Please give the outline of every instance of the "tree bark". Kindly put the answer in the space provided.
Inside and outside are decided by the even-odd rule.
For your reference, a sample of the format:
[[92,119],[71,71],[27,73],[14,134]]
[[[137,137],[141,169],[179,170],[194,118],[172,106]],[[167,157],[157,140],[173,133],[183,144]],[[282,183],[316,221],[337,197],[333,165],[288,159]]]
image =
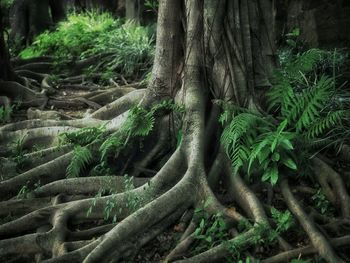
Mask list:
[[[264,111],[264,96],[270,85],[269,76],[275,65],[274,0],[159,0],[159,8],[155,57],[150,80],[146,90],[117,90],[126,95],[96,111],[84,119],[62,120],[29,120],[0,127],[1,154],[5,156],[11,153],[13,146],[11,142],[20,140],[23,147],[30,152],[23,157],[31,161],[18,169],[12,169],[10,175],[0,173],[4,180],[0,181],[0,191],[2,214],[18,215],[0,226],[0,257],[9,257],[18,251],[23,255],[52,262],[121,262],[129,260],[137,262],[140,249],[167,229],[181,220],[181,228],[186,228],[178,244],[164,256],[167,262],[225,262],[230,258],[237,262],[248,248],[256,248],[256,255],[263,257],[268,253],[279,253],[292,247],[278,234],[276,241],[281,246],[260,253],[261,240],[270,245],[275,221],[265,208],[271,206],[265,199],[265,190],[278,193],[279,197],[277,204],[290,209],[302,227],[317,252],[331,263],[343,262],[331,246],[330,241],[312,220],[293,193],[286,179],[272,189],[257,181],[257,188],[264,189],[254,191],[241,176],[233,171],[230,160],[220,144],[221,130],[217,122],[219,110],[212,101],[225,100],[237,106],[256,111]],[[103,127],[102,139],[117,139],[122,138],[136,111],[141,108],[148,110],[170,98],[185,109],[179,113],[170,113],[165,110],[154,115],[154,130],[146,137],[141,136],[133,137],[129,130],[124,148],[115,150],[110,162],[116,170],[115,174],[101,177],[88,177],[98,158],[78,171],[80,178],[66,178],[66,171],[76,156],[76,144],[57,145],[58,136],[63,132],[81,131],[81,128]],[[215,240],[198,252],[195,247],[201,242],[196,229],[210,227],[210,220],[221,217],[227,228],[224,242]],[[335,173],[327,179],[335,178],[342,197],[343,215],[348,216],[348,203],[349,197],[340,175]],[[137,179],[135,188],[120,192],[112,192],[113,188],[123,190],[120,184],[121,175],[126,173],[141,177]],[[95,140],[89,144],[80,146],[93,153],[99,152],[101,141]],[[167,142],[182,131],[177,146],[164,153],[164,148],[169,149]],[[117,223],[110,224],[104,220],[107,211]],[[140,170],[155,174],[145,181]],[[33,147],[38,141],[47,148],[39,151]],[[220,200],[223,193],[228,194],[229,202],[224,203]],[[10,160],[3,158],[8,171],[13,165]],[[29,192],[26,199],[21,197],[24,186]],[[246,222],[245,230],[238,232],[241,222]],[[299,235],[295,245],[300,245]],[[80,229],[81,225],[89,229]],[[59,194],[51,198],[46,197]]]
[[[0,19],[0,79],[3,80],[14,80],[16,79],[15,74],[12,68],[10,63],[10,59],[8,49],[5,42],[4,35],[4,30],[3,21],[4,20]],[[1,5],[0,6],[0,15],[2,14]]]

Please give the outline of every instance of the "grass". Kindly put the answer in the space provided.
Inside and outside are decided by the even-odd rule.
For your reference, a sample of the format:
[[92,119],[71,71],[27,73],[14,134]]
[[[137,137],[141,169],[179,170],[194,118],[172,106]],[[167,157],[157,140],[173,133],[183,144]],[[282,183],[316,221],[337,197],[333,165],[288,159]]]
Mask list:
[[102,73],[102,79],[108,79],[117,73],[122,75],[126,78],[142,78],[149,70],[153,61],[154,46],[153,27],[146,27],[138,26],[130,22],[125,23],[120,19],[114,19],[109,13],[100,13],[95,11],[81,14],[77,14],[73,13],[69,15],[66,21],[59,23],[55,31],[47,31],[36,37],[32,45],[20,52],[20,58],[29,58],[41,56],[53,56],[59,69],[65,68],[69,62],[87,58],[93,56],[107,54],[101,58],[97,59],[87,68],[85,73]]

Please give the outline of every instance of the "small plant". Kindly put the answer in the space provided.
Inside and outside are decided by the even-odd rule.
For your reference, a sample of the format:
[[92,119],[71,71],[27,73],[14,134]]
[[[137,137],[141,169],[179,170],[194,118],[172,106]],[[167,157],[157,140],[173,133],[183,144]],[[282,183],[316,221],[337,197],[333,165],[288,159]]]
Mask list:
[[11,117],[11,115],[13,111],[13,106],[9,107],[6,107],[0,106],[0,124],[3,124],[9,121]]
[[[241,259],[241,254],[243,251],[245,247],[245,245],[247,241],[243,234],[232,240],[225,241],[224,243],[226,247],[229,251],[231,255],[226,259],[230,262],[237,262],[240,257]],[[261,245],[265,243],[267,243],[266,242],[264,238],[269,235],[270,228],[266,222],[262,222],[260,223],[256,223],[253,227],[249,227],[248,231],[252,231],[253,232],[250,238],[249,236],[250,242],[251,243],[255,245]],[[248,223],[247,221],[243,223],[244,225]]]
[[25,139],[27,135],[26,133],[25,135],[24,135],[13,142],[12,151],[12,155],[11,153],[12,158],[16,163],[18,168],[21,168],[27,159],[25,157],[26,151],[24,148]]
[[159,1],[157,0],[146,0],[144,4],[144,5],[149,11],[153,11],[153,12],[157,13],[157,12],[159,5]]
[[103,134],[104,130],[104,127],[85,127],[73,132],[64,132],[60,134],[60,144],[62,144],[66,142],[76,145],[84,146],[89,144],[100,139]]
[[[329,53],[315,48],[295,54],[291,53],[285,56],[283,61],[281,61],[282,67],[274,72],[272,79],[273,85],[267,94],[267,112],[254,112],[225,103],[221,103],[224,110],[219,120],[224,127],[221,141],[231,161],[234,173],[241,171],[249,176],[253,173],[261,175],[262,181],[269,181],[272,185],[276,184],[282,170],[292,173],[298,169],[296,154],[315,152],[315,148],[320,148],[320,141],[325,138],[329,145],[332,138],[337,138],[340,130],[346,129],[342,124],[347,118],[349,112],[346,108],[346,104],[340,102],[342,97],[340,90],[336,89],[336,80],[334,75],[329,75],[325,70],[320,72],[320,64],[325,56],[329,56]],[[295,150],[295,145],[300,146]]]
[[211,204],[213,200],[210,198],[202,201],[202,205],[195,210],[194,219],[199,222],[198,226],[194,232],[194,238],[198,241],[194,251],[196,254],[206,250],[217,245],[223,241],[228,239],[229,235],[228,234],[228,230],[222,214],[210,215],[204,210]]
[[131,212],[135,211],[139,208],[140,208],[143,202],[143,200],[144,199],[140,198],[137,194],[130,192],[135,189],[134,184],[134,178],[127,175],[124,175],[124,185],[126,196],[126,208],[130,210]]
[[156,115],[161,111],[170,111],[183,112],[183,109],[169,100],[165,100],[160,103],[155,105],[149,110],[144,109],[140,106],[136,106],[131,109],[125,122],[123,126],[120,131],[107,138],[101,145],[99,149],[101,156],[101,162],[106,162],[107,158],[113,154],[115,155],[126,146],[130,139],[136,137],[144,137],[149,135],[152,131],[154,126],[155,120]]
[[319,188],[316,193],[312,196],[312,199],[317,209],[320,212],[325,215],[333,217],[334,215],[334,210],[332,207],[332,206],[323,192],[321,188]]
[[93,200],[91,205],[87,211],[86,217],[87,215],[87,217],[92,213],[92,209],[96,206],[97,199],[102,196],[102,195],[104,191],[104,189],[99,189],[98,193],[95,196]]
[[17,199],[25,199],[27,198],[30,191],[30,190],[27,184],[25,185],[23,185],[19,191],[17,195]]
[[291,213],[287,210],[283,212],[281,212],[275,208],[273,206],[271,209],[272,220],[273,219],[276,225],[276,228],[272,231],[270,233],[268,237],[268,238],[271,242],[275,240],[281,233],[285,232],[290,229],[290,228],[294,223],[294,221]]
[[[104,220],[106,221],[110,218],[112,211],[116,208],[117,204],[112,200],[108,199],[106,202],[104,209]],[[115,223],[117,220],[117,214],[116,212],[113,216],[112,222]],[[121,212],[121,207],[119,211]]]
[[87,164],[88,164],[92,161],[93,157],[93,156],[90,150],[86,147],[82,147],[78,145],[74,147],[73,156],[71,161],[66,170],[67,178],[72,178],[79,177],[80,171],[85,168],[86,168]]
[[248,257],[244,260],[241,259],[237,262],[240,263],[258,263],[261,261],[255,260],[253,260],[249,257]]
[[36,191],[41,185],[40,179],[39,181],[34,184],[33,189],[30,189],[29,184],[29,182],[28,181],[25,185],[24,184],[21,188],[18,193],[16,197],[18,199],[25,199],[29,197],[29,193],[33,191],[31,190]]

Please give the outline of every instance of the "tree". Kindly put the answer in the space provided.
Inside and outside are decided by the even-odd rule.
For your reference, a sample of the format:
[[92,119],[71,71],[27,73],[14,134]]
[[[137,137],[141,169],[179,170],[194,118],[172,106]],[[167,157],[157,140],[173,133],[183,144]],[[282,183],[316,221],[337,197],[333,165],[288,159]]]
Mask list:
[[[91,127],[102,126],[112,136],[104,142],[105,148],[127,146],[117,153],[119,162],[134,176],[137,188],[118,193],[101,195],[100,189],[107,180],[107,185],[123,185],[123,176],[65,178],[67,166],[72,174],[82,172],[93,158],[91,152],[100,146],[93,142],[82,148],[70,145],[49,148],[27,155],[31,163],[19,174],[15,172],[0,184],[0,195],[5,201],[1,203],[1,215],[13,214],[22,216],[0,226],[0,258],[17,253],[39,256],[39,261],[45,259],[49,262],[117,262],[132,256],[143,246],[181,218],[181,224],[188,226],[180,241],[167,256],[167,261],[190,262],[222,262],[233,253],[247,247],[256,245],[256,235],[262,238],[273,229],[264,210],[264,203],[238,174],[234,174],[232,167],[218,140],[222,131],[217,122],[219,109],[215,101],[224,100],[254,111],[261,111],[264,107],[264,95],[271,85],[268,77],[275,65],[274,28],[274,7],[270,0],[250,1],[236,1],[164,0],[159,3],[156,50],[151,80],[146,90],[135,90],[81,120],[55,121],[26,121],[0,127],[0,139],[5,152],[11,150],[8,142],[20,138],[22,147],[29,148],[37,141],[50,145],[62,131],[73,132],[84,126],[92,128],[82,131],[83,137],[99,137],[99,132]],[[289,251],[276,255],[277,259],[271,258],[265,262],[283,262],[302,253],[318,253],[329,262],[344,262],[335,252],[328,239],[318,229],[292,193],[288,184],[288,179],[282,179],[279,186],[286,203],[310,239],[312,245],[297,249],[291,249],[283,238],[277,237],[279,245]],[[193,211],[200,209],[211,216],[220,215],[228,226],[237,225],[249,217],[253,222],[246,231],[187,258],[189,249],[196,239],[194,230],[202,224]],[[164,156],[164,149],[169,149],[168,138],[179,129],[179,123],[169,111],[169,106],[158,106],[161,101],[173,99],[184,106],[181,143],[170,155],[151,179],[140,177],[139,167],[144,168]],[[328,171],[324,178],[334,178],[338,183],[344,214],[349,215],[344,201],[350,199],[339,175],[320,159],[315,159],[316,166]],[[214,193],[218,191],[219,181],[226,182],[224,187],[234,198],[237,209],[225,207]],[[150,136],[141,140],[143,150],[137,150],[144,130],[136,132],[139,123],[148,124],[148,131],[154,126],[154,130]],[[114,214],[118,223],[94,227],[94,223],[105,216]],[[90,230],[74,231],[76,222],[90,223]],[[17,194],[21,188],[20,194],[27,194],[34,199],[9,199]],[[85,164],[78,169],[72,168],[72,162]],[[139,114],[146,110],[153,111],[153,116]],[[41,185],[34,191],[29,192],[39,181]],[[48,196],[59,194],[52,203]],[[127,167],[131,161],[136,168]],[[96,195],[94,199],[83,195]],[[263,226],[266,231],[258,232]]]
[[[13,80],[15,79],[13,70],[12,69],[10,63],[9,55],[8,52],[4,38],[4,30],[3,21],[4,20],[0,19],[0,34],[1,32],[0,39],[0,79],[5,80]],[[0,14],[2,13],[1,6],[0,7]]]
[[41,0],[30,1],[26,0],[16,0],[13,4],[11,10],[10,17],[11,15],[11,38],[14,43],[18,45],[23,46],[27,45],[32,42],[35,36],[50,28],[56,23],[65,18],[65,1]]

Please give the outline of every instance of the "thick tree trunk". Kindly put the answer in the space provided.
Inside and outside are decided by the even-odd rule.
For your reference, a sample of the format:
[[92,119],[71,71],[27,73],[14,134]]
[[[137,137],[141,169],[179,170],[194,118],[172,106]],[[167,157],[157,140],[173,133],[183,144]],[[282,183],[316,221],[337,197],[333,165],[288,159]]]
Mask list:
[[[0,183],[1,215],[11,214],[18,216],[0,226],[0,256],[6,259],[17,253],[48,262],[120,262],[130,260],[136,263],[140,249],[168,228],[179,222],[177,228],[184,232],[178,243],[164,257],[167,262],[226,262],[228,257],[238,262],[241,252],[251,247],[257,248],[254,252],[263,258],[267,252],[276,255],[262,262],[285,262],[301,250],[319,254],[330,263],[342,263],[328,239],[318,228],[295,196],[286,179],[272,189],[258,182],[257,187],[276,194],[278,201],[291,211],[309,238],[311,245],[293,250],[291,245],[278,234],[276,238],[279,246],[273,249],[269,248],[259,253],[261,240],[271,245],[269,234],[273,233],[272,218],[265,208],[271,205],[266,199],[264,190],[257,195],[240,175],[235,173],[219,141],[222,131],[218,123],[219,110],[212,101],[223,100],[256,111],[262,111],[265,92],[270,87],[269,76],[275,64],[274,7],[272,0],[183,0],[160,0],[159,7],[156,48],[152,75],[146,90],[120,91],[128,94],[105,106],[83,119],[53,121],[29,120],[0,127],[1,155],[11,154],[11,142],[20,140],[23,147],[31,152],[23,156],[30,161],[17,170],[13,168],[13,162],[5,158],[0,160],[5,172],[0,173],[3,179]],[[122,176],[89,177],[90,164],[77,172],[83,177],[66,178],[67,167],[77,158],[76,145],[68,144],[57,147],[57,137],[63,132],[72,132],[84,127],[103,127],[103,138],[114,140],[126,137],[125,148],[115,150],[113,162],[124,165],[115,173],[122,174],[127,173],[137,177],[135,190],[121,187]],[[125,134],[125,127],[130,127],[135,113],[142,108],[148,110],[165,99],[173,99],[185,109],[181,114],[171,114],[167,111],[154,114],[154,131],[145,138],[133,137],[130,130]],[[318,159],[315,165],[327,167],[327,173],[319,176],[324,185],[329,188],[331,197],[340,197],[344,220],[348,220],[350,198],[339,175]],[[203,227],[218,216],[228,228],[224,242],[205,239],[206,248],[199,251],[194,248],[204,232]],[[177,147],[168,155],[164,153],[164,148],[169,149],[169,137],[180,130],[182,135]],[[90,152],[99,152],[101,141],[97,140],[81,147]],[[148,172],[151,167],[155,171],[153,178],[142,178],[139,166]],[[219,199],[222,193],[228,193],[230,207],[226,207]],[[350,244],[349,237],[342,239],[332,239],[337,246]],[[28,201],[18,195],[19,200],[12,198],[26,186]],[[108,224],[103,219],[107,211],[118,223]],[[46,146],[45,150],[35,150],[33,146],[37,141]],[[241,222],[246,222],[246,230],[238,232]],[[80,224],[89,229],[79,229]]]
[[61,20],[65,18],[65,1],[41,0],[16,0],[13,4],[11,10],[10,16],[11,24],[11,39],[14,43],[15,46],[24,46],[30,44],[35,36],[50,28],[53,25]]
[[57,1],[53,0],[49,0],[49,4],[51,12],[52,22],[55,24],[63,20],[66,16],[66,0]]

